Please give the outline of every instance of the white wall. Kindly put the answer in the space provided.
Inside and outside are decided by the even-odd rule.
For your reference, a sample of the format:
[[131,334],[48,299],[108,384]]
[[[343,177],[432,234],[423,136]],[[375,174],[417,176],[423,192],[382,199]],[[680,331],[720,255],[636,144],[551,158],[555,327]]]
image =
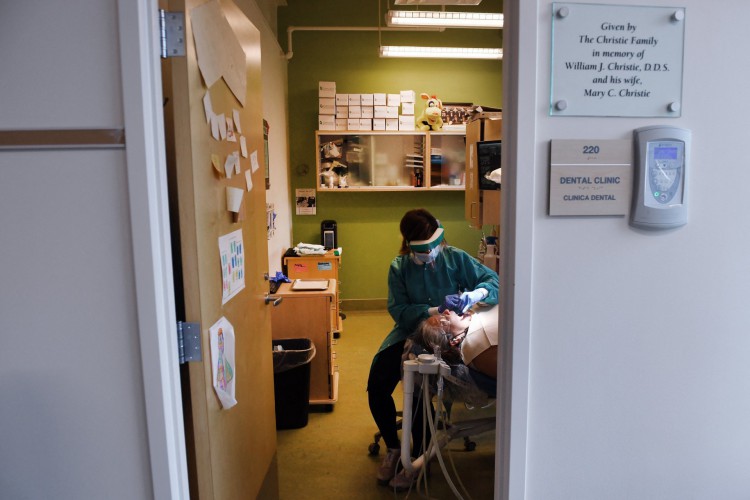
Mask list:
[[[0,405],[0,498],[87,498],[151,499],[154,495],[140,348],[138,304],[132,219],[129,186],[130,171],[124,149],[47,150],[0,151]],[[3,2],[0,18],[0,78],[0,130],[97,128],[123,129],[125,120],[120,65],[118,3],[114,0],[72,0],[64,2]],[[150,386],[160,386],[160,380],[149,380]]]
[[[268,242],[269,275],[273,276],[276,271],[281,271],[282,254],[291,246],[292,224],[289,182],[288,111],[287,61],[275,35],[276,29],[276,0],[263,0],[256,2],[249,0],[243,11],[259,30],[261,34],[262,83],[263,101],[263,116],[270,124],[269,141],[270,175],[270,189],[266,191],[266,202],[274,204],[276,215],[275,223],[276,229]],[[246,4],[238,2],[241,7]]]
[[[744,186],[750,185],[747,83],[750,79],[746,18],[750,8],[744,0],[711,3],[700,0],[661,1],[658,5],[687,7],[682,117],[678,119],[548,117],[551,1],[513,2],[521,11],[519,86],[536,89],[535,94],[521,92],[520,114],[534,117],[523,120],[517,132],[521,148],[533,137],[533,147],[518,151],[517,184],[534,188],[518,194],[517,221],[531,221],[532,228],[520,230],[518,248],[531,247],[531,254],[519,256],[521,267],[531,269],[531,275],[515,276],[517,282],[531,282],[529,312],[516,310],[518,355],[514,383],[515,418],[513,442],[524,451],[514,450],[512,469],[526,471],[512,476],[512,498],[549,499],[750,499],[750,306],[750,218]],[[547,216],[549,145],[551,139],[630,139],[633,128],[654,124],[668,124],[693,129],[689,224],[677,230],[648,233],[630,228],[626,217],[554,218]],[[644,5],[641,0],[617,0],[616,5]]]

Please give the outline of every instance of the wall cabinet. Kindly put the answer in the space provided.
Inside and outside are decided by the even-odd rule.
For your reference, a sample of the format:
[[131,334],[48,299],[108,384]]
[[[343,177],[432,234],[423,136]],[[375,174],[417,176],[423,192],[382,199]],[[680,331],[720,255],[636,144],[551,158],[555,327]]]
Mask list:
[[419,191],[440,189],[463,190],[465,173],[465,134],[461,131],[429,132],[377,132],[320,132],[316,133],[317,158],[316,163],[318,191],[368,190],[373,191],[395,191],[404,190]]
[[500,210],[501,190],[486,190],[480,188],[477,148],[477,143],[484,141],[498,141],[502,139],[502,115],[498,113],[487,113],[483,116],[479,116],[468,123],[466,130],[466,147],[465,152],[466,166],[465,218],[473,228],[481,229],[483,225],[500,225]]
[[310,404],[334,404],[338,398],[338,369],[336,358],[334,334],[338,318],[337,309],[334,304],[337,291],[337,281],[330,278],[327,290],[293,291],[290,283],[282,283],[273,296],[283,299],[272,309],[272,335],[273,339],[308,338],[315,344],[316,353],[311,362],[310,389]]

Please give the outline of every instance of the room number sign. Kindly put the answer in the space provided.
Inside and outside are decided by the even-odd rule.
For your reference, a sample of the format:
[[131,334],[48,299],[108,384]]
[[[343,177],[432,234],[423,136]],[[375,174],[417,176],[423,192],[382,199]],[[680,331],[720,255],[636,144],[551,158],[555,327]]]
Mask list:
[[632,180],[632,142],[628,140],[551,140],[550,173],[549,216],[598,215],[624,215],[628,213]]

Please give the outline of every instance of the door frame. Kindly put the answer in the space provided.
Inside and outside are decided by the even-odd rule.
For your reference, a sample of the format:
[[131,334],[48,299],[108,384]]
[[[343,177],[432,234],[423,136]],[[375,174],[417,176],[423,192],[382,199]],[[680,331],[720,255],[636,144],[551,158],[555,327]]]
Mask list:
[[124,121],[126,133],[126,154],[138,319],[150,464],[154,498],[189,499],[188,479],[178,355],[176,347],[176,321],[166,168],[161,73],[159,50],[159,14],[157,0],[117,0]]
[[[176,348],[176,322],[166,172],[160,62],[157,48],[159,39],[157,0],[117,0],[124,118],[127,137],[126,151],[139,329],[150,460],[154,498],[189,499],[180,377]],[[519,57],[519,44],[535,40],[536,23],[526,23],[526,27],[534,27],[532,34],[520,35],[513,26],[535,17],[536,9],[517,0],[509,0],[505,13],[515,21],[504,29],[504,118],[512,128],[523,128],[523,134],[515,134],[506,141],[504,160],[510,168],[504,170],[503,184],[508,195],[503,197],[502,222],[506,230],[502,244],[503,254],[510,257],[504,264],[502,276],[503,300],[503,330],[510,338],[512,364],[503,362],[501,386],[504,392],[497,418],[502,437],[497,444],[495,498],[521,498],[525,495],[526,423],[528,416],[530,310],[532,229],[531,224],[516,224],[516,215],[534,213],[516,208],[517,191],[533,193],[530,177],[515,179],[519,151],[535,152],[533,124],[521,118],[518,108],[534,109],[533,87],[525,89],[517,83],[526,76],[535,81],[534,62],[524,66]]]
[[532,268],[534,221],[534,169],[518,167],[536,165],[536,133],[537,87],[528,83],[538,81],[536,50],[540,25],[537,21],[537,3],[518,0],[506,0],[502,3],[506,22],[503,31],[503,172],[502,177],[503,192],[501,214],[501,243],[502,267],[500,275],[501,301],[502,346],[498,369],[499,373],[495,481],[495,498],[504,500],[527,497],[526,472],[528,433],[530,379],[530,334],[532,326]]

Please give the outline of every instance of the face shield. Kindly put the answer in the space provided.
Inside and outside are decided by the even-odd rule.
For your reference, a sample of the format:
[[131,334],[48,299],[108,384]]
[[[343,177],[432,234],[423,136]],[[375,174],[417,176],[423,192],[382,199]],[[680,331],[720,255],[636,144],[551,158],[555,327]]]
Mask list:
[[444,229],[440,225],[428,240],[415,240],[409,242],[409,246],[412,251],[414,263],[422,264],[427,264],[432,263],[440,252],[444,234]]

